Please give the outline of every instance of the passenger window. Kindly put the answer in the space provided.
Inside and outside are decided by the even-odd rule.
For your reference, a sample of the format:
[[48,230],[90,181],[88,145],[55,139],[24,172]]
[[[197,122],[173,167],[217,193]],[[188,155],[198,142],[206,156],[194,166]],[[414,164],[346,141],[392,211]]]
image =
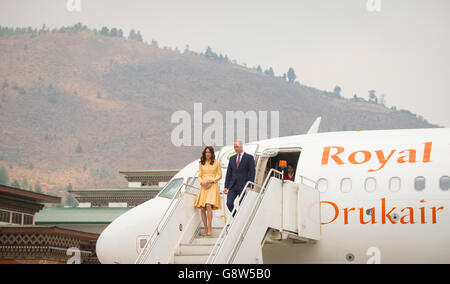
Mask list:
[[375,191],[376,189],[376,179],[372,177],[370,177],[366,179],[365,184],[365,190],[370,193]]
[[441,189],[446,191],[450,189],[450,177],[448,176],[444,176],[440,178],[440,187]]
[[347,193],[351,192],[352,188],[352,180],[349,178],[344,178],[343,180],[342,178],[341,185],[340,189],[342,193]]
[[401,187],[401,179],[398,177],[392,177],[390,180],[389,184],[389,188],[391,192],[396,192],[400,191]]
[[319,179],[317,183],[317,187],[320,193],[325,193],[328,189],[328,180],[324,178],[320,178],[322,179]]
[[416,177],[415,180],[414,186],[416,190],[421,191],[425,189],[425,181],[426,183],[425,177],[419,176],[421,177]]

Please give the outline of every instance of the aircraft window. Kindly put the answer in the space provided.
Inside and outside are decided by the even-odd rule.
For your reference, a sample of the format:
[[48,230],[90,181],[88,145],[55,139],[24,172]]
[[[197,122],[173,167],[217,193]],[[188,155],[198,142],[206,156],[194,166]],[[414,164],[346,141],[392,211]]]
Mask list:
[[444,176],[440,178],[440,188],[443,190],[449,190],[450,188],[450,177],[448,176]]
[[372,177],[370,177],[366,179],[365,184],[365,190],[370,193],[370,192],[374,192],[376,189],[376,179]]
[[389,184],[389,188],[391,192],[396,192],[400,191],[401,187],[401,179],[398,177],[392,177],[390,180]]
[[317,185],[319,192],[324,193],[328,190],[328,180],[324,178],[322,178],[318,180]]
[[421,177],[416,177],[415,180],[414,186],[416,190],[420,191],[425,189],[425,177],[419,176]]
[[158,197],[161,197],[171,199],[173,198],[182,184],[183,182],[183,178],[176,178],[178,179],[174,179],[163,188],[159,194]]
[[352,189],[352,180],[349,178],[345,178],[341,180],[341,192],[345,193],[349,193]]

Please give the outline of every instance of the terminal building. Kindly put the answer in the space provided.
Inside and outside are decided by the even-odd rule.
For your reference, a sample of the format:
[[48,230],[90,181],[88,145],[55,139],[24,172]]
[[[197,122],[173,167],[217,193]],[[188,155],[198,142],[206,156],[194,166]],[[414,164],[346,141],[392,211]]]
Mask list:
[[95,246],[98,235],[67,229],[59,228],[55,226],[40,226],[35,224],[36,218],[36,214],[41,211],[46,204],[58,204],[62,201],[60,197],[37,193],[4,185],[0,185],[0,264],[32,264],[36,263],[48,264],[66,263],[67,258],[67,251],[74,247],[81,263],[99,263],[95,254]]
[[179,170],[148,170],[144,171],[121,171],[128,183],[128,187],[108,188],[74,189],[69,191],[78,202],[78,206],[69,208],[53,207],[43,208],[45,204],[58,205],[62,198],[0,185],[0,263],[66,263],[73,255],[71,248],[79,249],[80,263],[98,263],[95,253],[95,247],[96,241],[103,230],[115,219],[130,209],[150,199],[154,198],[169,180],[176,174]]

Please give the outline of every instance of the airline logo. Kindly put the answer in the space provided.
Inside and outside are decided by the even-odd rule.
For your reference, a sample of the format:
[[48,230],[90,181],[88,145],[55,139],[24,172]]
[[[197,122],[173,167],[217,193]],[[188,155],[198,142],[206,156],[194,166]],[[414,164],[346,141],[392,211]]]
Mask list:
[[[337,204],[331,201],[321,201],[322,213],[322,226],[336,222],[340,219],[343,224],[347,226],[350,222],[349,219],[357,218],[360,224],[364,225],[367,224],[437,224],[439,215],[445,209],[444,206],[429,206],[426,200],[420,200],[419,204],[410,204],[401,208],[388,206],[388,202],[385,198],[381,198],[378,203],[374,207],[368,208],[347,207],[339,208]],[[369,215],[367,210],[371,211]]]
[[432,142],[425,142],[423,148],[423,156],[418,156],[418,149],[399,149],[383,150],[379,149],[375,150],[367,150],[363,149],[352,152],[351,153],[343,147],[339,146],[330,146],[324,147],[321,164],[322,166],[331,165],[346,165],[344,164],[362,165],[368,163],[377,163],[375,167],[369,169],[368,172],[376,172],[382,170],[388,163],[411,164],[420,162],[425,163],[431,163]]

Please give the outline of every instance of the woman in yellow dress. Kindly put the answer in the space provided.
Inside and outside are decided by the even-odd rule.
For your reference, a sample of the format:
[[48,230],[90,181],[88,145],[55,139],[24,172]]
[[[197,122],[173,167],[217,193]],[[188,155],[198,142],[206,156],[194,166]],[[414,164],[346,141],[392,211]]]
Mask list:
[[203,234],[204,236],[212,234],[212,210],[216,210],[221,209],[221,200],[218,182],[222,177],[221,167],[219,161],[215,159],[214,150],[213,146],[206,146],[202,152],[199,164],[199,170],[198,177],[201,187],[194,206],[196,208],[201,208],[201,215],[205,230]]

